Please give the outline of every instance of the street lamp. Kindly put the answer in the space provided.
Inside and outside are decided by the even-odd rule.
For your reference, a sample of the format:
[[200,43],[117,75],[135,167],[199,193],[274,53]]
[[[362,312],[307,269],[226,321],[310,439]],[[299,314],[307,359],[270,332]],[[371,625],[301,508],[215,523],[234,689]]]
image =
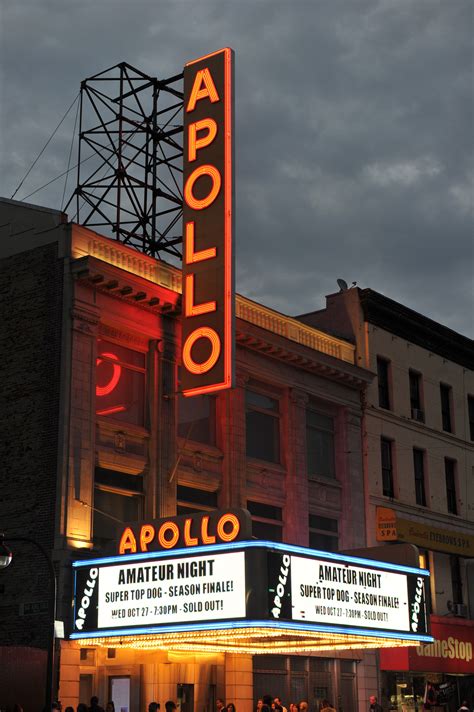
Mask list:
[[[8,537],[8,542],[24,542],[35,546],[41,553],[46,562],[50,581],[50,595],[48,603],[48,615],[49,635],[47,655],[46,683],[45,690],[45,710],[48,712],[52,709],[53,695],[54,659],[55,633],[56,605],[56,576],[53,564],[49,554],[43,546],[36,540],[25,537],[15,537]],[[12,553],[9,548],[5,543],[5,535],[0,532],[0,569],[4,569],[9,566],[12,560]]]

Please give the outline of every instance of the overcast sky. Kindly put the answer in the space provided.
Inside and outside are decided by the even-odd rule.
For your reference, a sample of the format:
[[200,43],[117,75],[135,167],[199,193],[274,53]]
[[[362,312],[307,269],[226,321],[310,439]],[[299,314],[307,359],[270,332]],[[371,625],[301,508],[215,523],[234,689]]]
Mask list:
[[[237,291],[280,311],[293,315],[325,307],[324,295],[337,291],[336,278],[374,289],[468,336],[473,336],[473,0],[1,0],[1,150],[0,195],[10,197],[79,90],[79,81],[123,60],[153,76],[164,78],[180,72],[185,62],[226,45],[236,52],[236,97]],[[15,198],[20,199],[66,169],[74,118],[73,111]],[[59,209],[64,185],[62,179],[27,200]]]

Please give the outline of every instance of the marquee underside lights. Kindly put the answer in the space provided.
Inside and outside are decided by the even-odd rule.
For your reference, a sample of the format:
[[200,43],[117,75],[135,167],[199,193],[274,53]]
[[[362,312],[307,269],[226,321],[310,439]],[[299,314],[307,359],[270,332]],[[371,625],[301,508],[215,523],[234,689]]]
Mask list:
[[[121,648],[218,653],[229,652],[244,654],[291,654],[337,650],[404,647],[417,644],[420,639],[415,640],[393,637],[382,637],[373,631],[374,635],[347,633],[335,633],[331,631],[312,631],[290,627],[271,628],[267,622],[248,621],[247,627],[241,628],[236,627],[220,629],[217,626],[200,631],[180,631],[156,634],[137,635],[135,631],[130,631],[130,635],[115,636],[73,637],[81,647],[89,646],[100,647],[116,647],[119,639]],[[431,641],[431,637],[422,636]]]
[[228,47],[186,64],[184,71],[184,108],[183,222],[184,228],[182,345],[182,369],[181,390],[186,397],[233,387],[234,305],[233,200],[233,52]]

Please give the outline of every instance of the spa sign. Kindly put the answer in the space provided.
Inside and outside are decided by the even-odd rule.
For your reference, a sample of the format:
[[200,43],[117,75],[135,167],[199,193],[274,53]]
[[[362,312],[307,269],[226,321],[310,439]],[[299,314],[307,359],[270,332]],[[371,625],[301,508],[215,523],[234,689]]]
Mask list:
[[188,63],[184,69],[184,154],[183,177],[183,297],[182,332],[182,369],[181,390],[186,397],[233,387],[234,311],[234,261],[233,238],[234,227],[233,92],[233,51],[228,47]]

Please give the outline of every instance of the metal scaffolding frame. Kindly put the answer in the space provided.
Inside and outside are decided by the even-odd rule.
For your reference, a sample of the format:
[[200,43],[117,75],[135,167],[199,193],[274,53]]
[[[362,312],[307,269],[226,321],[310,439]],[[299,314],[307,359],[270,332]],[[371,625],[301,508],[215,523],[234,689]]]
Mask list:
[[103,233],[158,259],[164,253],[181,260],[182,229],[183,109],[182,73],[164,80],[149,76],[126,63],[122,62],[81,82],[77,186],[66,207],[76,201],[75,222],[91,228],[98,228]]

